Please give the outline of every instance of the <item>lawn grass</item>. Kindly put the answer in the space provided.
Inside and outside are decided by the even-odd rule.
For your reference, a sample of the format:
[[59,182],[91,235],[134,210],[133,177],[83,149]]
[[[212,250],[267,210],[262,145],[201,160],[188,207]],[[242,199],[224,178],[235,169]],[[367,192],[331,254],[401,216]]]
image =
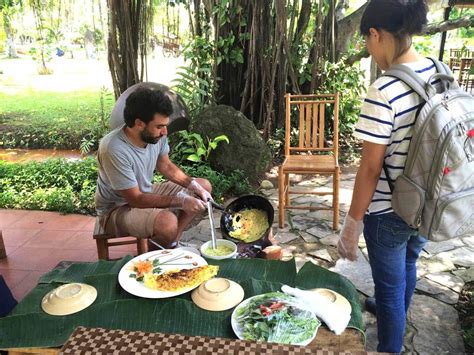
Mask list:
[[7,148],[45,148],[78,149],[82,138],[92,132],[96,131],[102,120],[107,124],[114,104],[113,93],[106,91],[77,91],[64,93],[27,90],[13,95],[0,92],[0,147]]

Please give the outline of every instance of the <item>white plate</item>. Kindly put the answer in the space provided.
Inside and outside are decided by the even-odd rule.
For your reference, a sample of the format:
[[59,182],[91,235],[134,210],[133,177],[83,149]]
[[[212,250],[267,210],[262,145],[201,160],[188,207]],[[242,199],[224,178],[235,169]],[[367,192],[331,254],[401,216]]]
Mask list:
[[[148,259],[153,260],[158,258],[160,261],[165,263],[165,265],[160,265],[162,273],[173,270],[182,269],[190,269],[207,265],[207,262],[200,256],[189,251],[180,249],[161,250],[149,252],[135,257],[122,267],[118,275],[118,279],[119,283],[124,290],[136,296],[147,298],[168,298],[183,294],[197,287],[198,285],[176,291],[168,291],[154,290],[145,286],[143,283],[138,281],[129,275],[134,273],[133,268],[133,263]],[[183,257],[174,261],[170,261],[170,265],[166,265],[166,261],[176,258],[182,254]],[[176,265],[178,264],[187,264],[185,265]]]
[[[246,299],[237,306],[234,310],[231,317],[231,325],[234,332],[240,340],[250,340],[245,338],[243,333],[243,329],[237,320],[237,314],[239,310],[247,306],[250,302],[252,300],[257,297],[262,297],[268,294],[257,295]],[[311,337],[301,342],[297,343],[290,343],[293,345],[298,345],[305,346],[311,343],[316,336],[318,328],[321,324],[314,313],[307,311],[311,316],[311,317],[318,321],[318,324],[315,329]],[[282,300],[291,303],[291,301],[286,300],[286,297],[293,298],[290,296],[284,295]],[[275,294],[271,293],[267,295]]]

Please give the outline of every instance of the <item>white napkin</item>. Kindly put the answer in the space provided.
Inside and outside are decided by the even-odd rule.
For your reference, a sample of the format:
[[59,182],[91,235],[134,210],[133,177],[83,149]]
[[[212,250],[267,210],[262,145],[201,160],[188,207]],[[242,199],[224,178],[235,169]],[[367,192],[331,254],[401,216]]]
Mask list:
[[294,296],[299,301],[299,305],[304,309],[314,312],[316,316],[323,320],[326,324],[336,335],[340,335],[346,328],[350,320],[350,311],[348,311],[339,307],[323,296],[311,291],[302,290],[297,288],[293,288],[287,285],[283,285],[281,289],[285,293]]

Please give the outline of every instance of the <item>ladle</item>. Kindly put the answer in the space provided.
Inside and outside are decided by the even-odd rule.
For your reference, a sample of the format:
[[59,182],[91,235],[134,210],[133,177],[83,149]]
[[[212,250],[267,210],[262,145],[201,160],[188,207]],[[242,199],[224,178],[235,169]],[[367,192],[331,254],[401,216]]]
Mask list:
[[212,242],[211,245],[212,249],[216,249],[216,242],[215,229],[213,215],[213,205],[218,205],[210,199],[208,199],[207,204],[208,213],[210,224]]

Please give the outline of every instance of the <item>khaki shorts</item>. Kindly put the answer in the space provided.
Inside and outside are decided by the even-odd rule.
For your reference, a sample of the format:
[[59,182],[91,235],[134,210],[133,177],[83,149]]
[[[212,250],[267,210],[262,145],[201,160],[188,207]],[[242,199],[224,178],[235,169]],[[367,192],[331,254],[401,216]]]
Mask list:
[[[132,208],[128,205],[124,205],[116,208],[110,212],[103,216],[98,217],[94,234],[110,234],[117,237],[128,236],[132,236],[140,238],[149,238],[153,236],[154,224],[156,217],[161,211],[166,210],[173,212],[179,217],[180,209],[158,208]],[[175,195],[180,191],[186,188],[171,182],[165,182],[165,183],[153,185],[152,193],[160,195]]]

